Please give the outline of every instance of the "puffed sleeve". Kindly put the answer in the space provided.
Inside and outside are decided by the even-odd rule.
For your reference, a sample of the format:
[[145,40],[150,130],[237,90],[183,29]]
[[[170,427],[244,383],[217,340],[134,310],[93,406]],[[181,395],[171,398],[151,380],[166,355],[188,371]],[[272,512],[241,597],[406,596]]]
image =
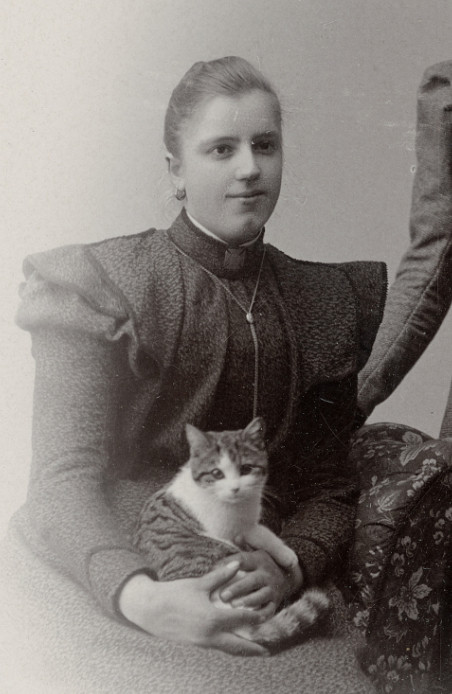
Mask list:
[[36,365],[33,424],[33,457],[27,504],[28,513],[37,541],[49,550],[55,562],[93,593],[106,610],[113,613],[118,590],[128,577],[140,571],[152,574],[139,555],[134,552],[127,537],[122,534],[108,506],[104,491],[110,463],[110,452],[114,442],[115,421],[120,407],[121,380],[134,368],[137,340],[132,317],[120,293],[100,271],[88,249],[79,245],[32,256],[25,263],[26,282],[22,287],[17,323],[32,334],[32,350]]
[[417,166],[413,189],[410,223],[410,245],[399,266],[395,280],[390,289],[384,317],[370,360],[359,376],[359,406],[368,416],[375,406],[389,396],[420,357],[438,330],[452,302],[452,60],[430,67],[425,73],[418,92],[417,155]]

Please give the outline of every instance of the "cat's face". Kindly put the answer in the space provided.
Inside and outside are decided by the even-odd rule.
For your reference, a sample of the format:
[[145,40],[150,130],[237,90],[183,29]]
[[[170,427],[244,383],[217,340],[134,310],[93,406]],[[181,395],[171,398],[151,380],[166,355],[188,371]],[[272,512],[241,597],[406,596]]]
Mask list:
[[236,431],[216,432],[202,432],[191,425],[187,425],[186,429],[190,450],[190,458],[189,462],[193,478],[197,484],[221,501],[233,504],[246,501],[261,495],[267,476],[268,465],[264,439],[264,424],[262,418],[255,418],[245,429]]

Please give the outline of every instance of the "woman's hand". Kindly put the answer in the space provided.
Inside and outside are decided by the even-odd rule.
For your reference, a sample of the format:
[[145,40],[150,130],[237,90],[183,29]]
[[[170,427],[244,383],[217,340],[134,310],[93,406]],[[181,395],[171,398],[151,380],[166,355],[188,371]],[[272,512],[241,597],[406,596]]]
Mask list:
[[233,578],[239,568],[239,561],[232,561],[199,578],[184,579],[167,582],[155,582],[144,574],[133,575],[125,584],[120,594],[119,601],[119,609],[127,619],[149,633],[165,639],[189,643],[204,647],[211,647],[236,655],[267,655],[266,648],[233,633],[234,629],[242,626],[258,624],[266,620],[273,611],[268,607],[259,611],[216,607],[210,600],[210,594]]
[[303,582],[302,573],[298,563],[293,570],[285,571],[279,566],[265,550],[256,550],[254,551],[244,551],[231,557],[232,560],[236,559],[240,561],[240,569],[244,571],[245,575],[241,577],[233,577],[226,588],[220,592],[220,596],[223,601],[231,603],[233,607],[239,607],[261,609],[265,606],[271,608],[273,613],[284,599],[300,588]]

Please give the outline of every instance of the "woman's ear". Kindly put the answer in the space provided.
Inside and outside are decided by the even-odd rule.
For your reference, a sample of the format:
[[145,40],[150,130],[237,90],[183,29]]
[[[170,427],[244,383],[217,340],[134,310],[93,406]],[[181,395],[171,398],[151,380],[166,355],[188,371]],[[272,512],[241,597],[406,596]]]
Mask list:
[[170,153],[166,153],[166,159],[168,166],[168,171],[172,182],[176,190],[185,190],[185,181],[183,175],[183,168],[181,160],[177,157]]

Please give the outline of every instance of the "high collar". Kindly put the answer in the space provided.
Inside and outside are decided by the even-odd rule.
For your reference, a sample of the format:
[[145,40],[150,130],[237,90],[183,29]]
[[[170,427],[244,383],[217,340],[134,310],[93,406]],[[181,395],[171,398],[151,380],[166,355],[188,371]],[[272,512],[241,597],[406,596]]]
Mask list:
[[264,231],[253,245],[247,247],[233,248],[205,233],[189,220],[184,208],[168,231],[168,235],[171,240],[179,249],[192,258],[205,268],[219,277],[230,279],[238,279],[255,274],[258,270],[261,262],[264,245],[263,241]]

